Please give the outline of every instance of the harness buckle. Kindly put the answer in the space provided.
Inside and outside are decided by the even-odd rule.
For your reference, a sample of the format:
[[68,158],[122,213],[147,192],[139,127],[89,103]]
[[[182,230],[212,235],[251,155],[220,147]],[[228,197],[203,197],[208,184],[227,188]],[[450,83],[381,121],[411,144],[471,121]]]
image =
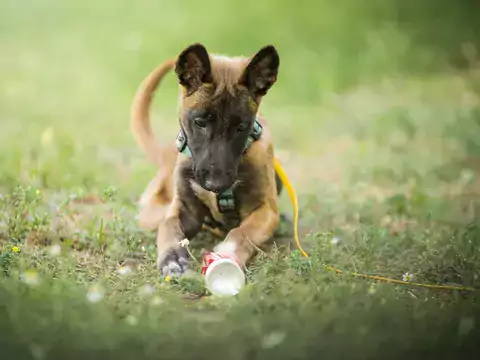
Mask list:
[[229,212],[235,210],[235,200],[234,195],[232,189],[229,189],[224,192],[218,195],[217,196],[217,205],[220,212],[221,213]]

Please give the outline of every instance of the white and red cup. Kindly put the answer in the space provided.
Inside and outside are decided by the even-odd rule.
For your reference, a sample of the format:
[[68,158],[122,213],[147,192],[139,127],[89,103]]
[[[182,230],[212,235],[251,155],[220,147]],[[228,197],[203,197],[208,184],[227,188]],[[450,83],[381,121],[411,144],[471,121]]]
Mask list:
[[203,261],[202,272],[205,277],[206,288],[214,295],[221,296],[232,296],[238,294],[245,283],[245,274],[240,263],[238,261],[233,255],[214,252],[207,252],[204,256]]

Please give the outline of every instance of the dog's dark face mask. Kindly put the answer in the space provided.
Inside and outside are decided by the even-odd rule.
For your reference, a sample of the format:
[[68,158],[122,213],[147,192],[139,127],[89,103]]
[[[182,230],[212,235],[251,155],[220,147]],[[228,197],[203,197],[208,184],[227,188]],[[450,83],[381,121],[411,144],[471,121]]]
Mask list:
[[208,107],[189,110],[185,115],[187,117],[184,130],[187,134],[188,145],[192,153],[196,181],[207,190],[215,192],[222,192],[232,186],[236,178],[240,160],[244,152],[249,134],[252,128],[255,117],[255,113],[248,108],[247,101],[240,98],[249,96],[246,94],[235,96],[224,94]]
[[[206,190],[216,192],[222,192],[230,188],[237,178],[238,168],[254,123],[257,110],[261,99],[276,80],[279,63],[278,54],[273,46],[265,47],[256,54],[241,73],[235,84],[221,84],[215,83],[208,54],[205,48],[201,45],[196,44],[191,46],[182,52],[178,59],[175,69],[180,82],[185,90],[180,112],[180,121],[187,138],[187,143],[192,155],[195,180]],[[216,78],[217,82],[223,80]]]

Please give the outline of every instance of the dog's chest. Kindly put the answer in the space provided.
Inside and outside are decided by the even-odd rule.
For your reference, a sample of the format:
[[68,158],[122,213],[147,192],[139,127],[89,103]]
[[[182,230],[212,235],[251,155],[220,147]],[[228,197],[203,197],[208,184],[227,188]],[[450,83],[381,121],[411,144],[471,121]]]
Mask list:
[[229,223],[229,218],[219,210],[218,203],[217,195],[204,189],[194,181],[191,181],[190,184],[192,189],[197,197],[208,209],[214,221],[226,225]]

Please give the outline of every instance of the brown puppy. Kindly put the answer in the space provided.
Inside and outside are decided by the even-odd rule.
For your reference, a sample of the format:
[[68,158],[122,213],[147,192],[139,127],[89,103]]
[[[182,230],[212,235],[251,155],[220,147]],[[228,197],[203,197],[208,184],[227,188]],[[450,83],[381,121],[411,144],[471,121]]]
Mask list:
[[[193,238],[201,229],[206,218],[227,230],[228,234],[217,250],[234,254],[244,266],[258,247],[265,243],[273,234],[279,222],[278,201],[278,183],[273,165],[274,156],[272,142],[266,122],[258,113],[258,108],[263,97],[277,79],[279,58],[274,46],[267,46],[251,58],[232,58],[210,55],[202,44],[194,44],[183,51],[175,61],[169,61],[159,66],[144,80],[136,94],[131,107],[131,123],[134,136],[150,158],[158,164],[159,170],[141,197],[139,219],[141,226],[148,229],[157,229],[158,264],[164,275],[181,274],[186,270],[188,263],[188,254],[179,242],[185,238]],[[179,116],[181,131],[176,146],[158,147],[149,122],[149,108],[154,91],[165,74],[174,67],[180,84]],[[234,201],[233,207],[226,209],[219,200],[228,193]],[[257,135],[260,122],[261,136]]]

